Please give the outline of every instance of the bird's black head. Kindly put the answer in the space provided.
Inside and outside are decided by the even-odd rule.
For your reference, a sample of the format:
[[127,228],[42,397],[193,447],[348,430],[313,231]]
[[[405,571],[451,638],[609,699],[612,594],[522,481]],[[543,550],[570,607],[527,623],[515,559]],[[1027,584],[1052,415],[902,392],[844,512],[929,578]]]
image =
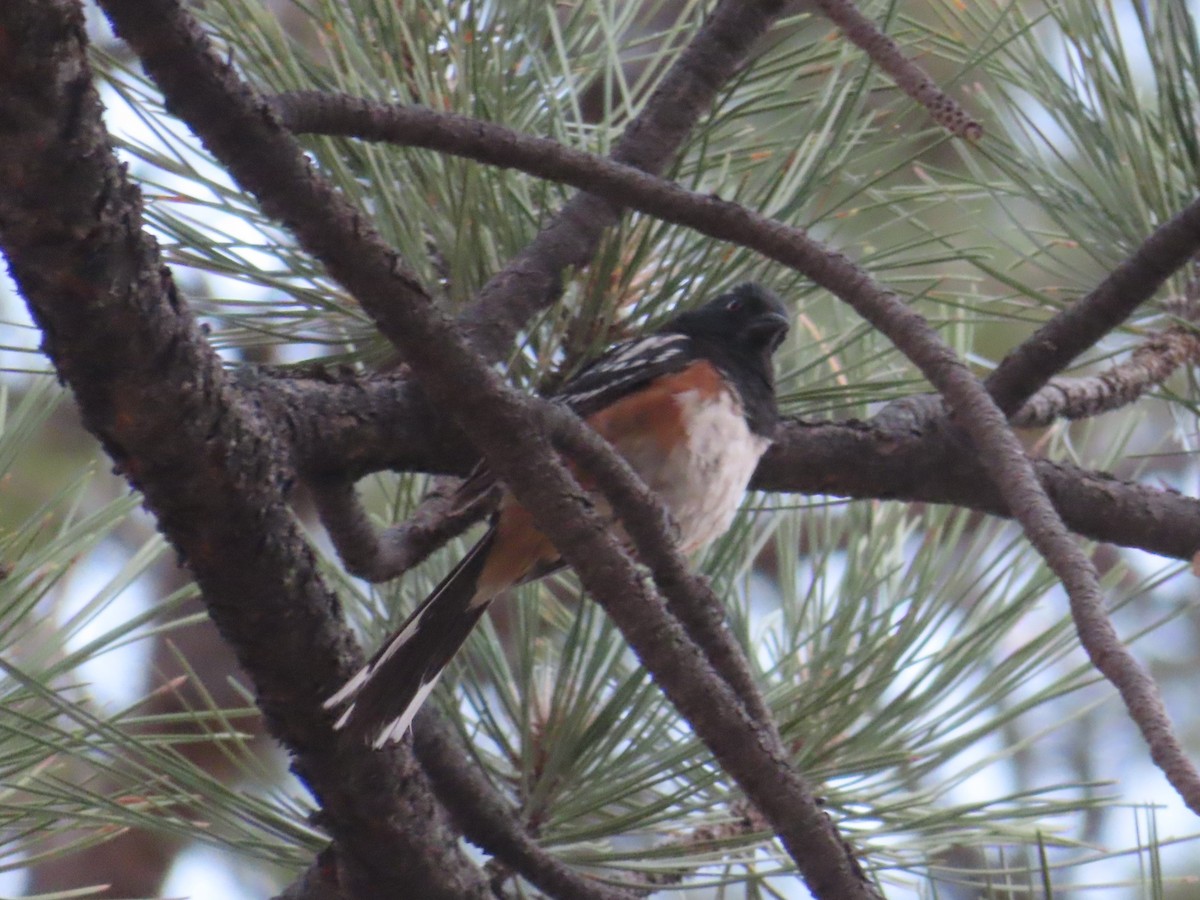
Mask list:
[[774,373],[772,357],[788,332],[790,323],[786,308],[774,294],[759,285],[745,282],[698,308],[681,314],[664,326],[663,331],[688,335],[696,351],[714,362],[737,385],[753,428],[757,433],[771,435],[777,416],[774,394]]
[[682,314],[669,324],[669,330],[686,334],[703,344],[715,343],[726,348],[737,356],[764,361],[770,374],[770,357],[782,342],[791,326],[786,307],[774,294],[757,284],[743,283],[696,309]]

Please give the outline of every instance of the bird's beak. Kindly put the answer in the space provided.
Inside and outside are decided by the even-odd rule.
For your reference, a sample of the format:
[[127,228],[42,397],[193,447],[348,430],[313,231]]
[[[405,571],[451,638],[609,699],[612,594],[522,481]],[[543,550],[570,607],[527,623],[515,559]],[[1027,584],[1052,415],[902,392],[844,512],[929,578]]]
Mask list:
[[790,328],[790,320],[784,315],[777,312],[767,312],[759,315],[749,324],[748,330],[751,336],[769,347],[772,352],[780,345]]

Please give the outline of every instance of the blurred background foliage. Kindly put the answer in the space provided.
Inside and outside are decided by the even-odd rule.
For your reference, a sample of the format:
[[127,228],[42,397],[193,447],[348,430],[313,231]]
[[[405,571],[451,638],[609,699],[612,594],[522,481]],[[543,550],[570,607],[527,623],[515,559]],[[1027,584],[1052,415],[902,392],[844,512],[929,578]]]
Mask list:
[[[796,759],[890,897],[1198,897],[1196,825],[1150,763],[1134,728],[1078,650],[1062,592],[1012,525],[950,508],[755,494],[731,532],[699,562],[718,587]],[[864,2],[865,11],[985,125],[977,146],[948,137],[806,3],[796,3],[691,137],[669,177],[812,230],[908,297],[983,374],[1047,315],[1086,292],[1157,225],[1193,198],[1200,175],[1200,55],[1193,4],[1022,0]],[[324,842],[306,820],[312,802],[259,732],[250,694],[204,616],[188,580],[59,394],[12,286],[4,286],[0,389],[0,853],[1,892],[216,897],[263,895],[288,883]],[[729,781],[642,672],[614,629],[567,575],[522,591],[477,633],[435,700],[546,847],[574,864],[680,898],[806,896]],[[322,88],[460,112],[604,154],[702,19],[708,5],[688,0],[439,3],[434,0],[208,0],[196,9],[242,72],[267,91]],[[385,365],[391,353],[360,308],[197,148],[92,9],[95,60],[113,132],[147,198],[146,215],[179,282],[229,363]],[[779,362],[784,412],[811,418],[867,418],[891,400],[929,389],[905,359],[840,303],[774,263],[640,215],[627,215],[588,269],[569,274],[563,301],[524,332],[507,365],[513,382],[536,390],[602,346],[740,279],[761,280],[788,300],[797,321]],[[361,206],[448,308],[463,304],[534,235],[569,194],[563,187],[430,152],[315,137],[305,142],[318,166]],[[1118,548],[1093,548],[1119,628],[1156,674],[1194,757],[1200,757],[1194,576],[1180,563]],[[1135,405],[1097,419],[1028,433],[1030,451],[1196,494],[1194,383],[1186,372]],[[370,647],[442,576],[471,535],[393,584],[370,587],[327,565],[363,642]],[[1078,364],[1086,372],[1117,358],[1178,315],[1186,274]],[[425,476],[386,474],[364,484],[381,525],[405,517],[428,486]]]

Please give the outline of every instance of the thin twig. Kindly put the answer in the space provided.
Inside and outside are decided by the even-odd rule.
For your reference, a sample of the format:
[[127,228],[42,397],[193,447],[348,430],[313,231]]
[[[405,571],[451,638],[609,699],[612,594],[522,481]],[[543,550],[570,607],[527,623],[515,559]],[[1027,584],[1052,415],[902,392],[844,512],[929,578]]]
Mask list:
[[[705,852],[711,848],[720,848],[727,843],[747,836],[764,833],[769,830],[769,825],[753,807],[744,801],[736,801],[730,804],[730,819],[724,823],[698,826],[688,832],[679,834],[655,846],[656,854],[668,850],[680,855]],[[641,873],[641,880],[645,885],[645,893],[653,893],[666,886],[681,884],[689,873],[681,869],[675,872]]]
[[380,583],[400,576],[483,517],[496,500],[495,491],[485,491],[464,504],[457,501],[453,489],[460,483],[459,479],[446,479],[427,494],[412,515],[402,523],[379,531],[371,522],[353,486],[348,479],[314,479],[309,482],[309,488],[320,518],[343,564],[350,573],[371,582]]
[[951,133],[972,142],[980,140],[983,135],[983,126],[968,115],[958,102],[944,92],[920,66],[906,57],[892,38],[883,32],[859,10],[852,0],[815,0],[816,4],[829,19],[843,30],[848,38],[868,55],[874,63],[887,73],[904,92],[927,109],[934,121]]
[[1091,292],[1053,317],[1006,356],[985,382],[1001,411],[1010,415],[1077,357],[1122,323],[1165,282],[1168,277],[1188,262],[1200,249],[1200,198],[1197,198],[1152,233]]
[[517,811],[496,790],[484,776],[440,718],[424,709],[414,722],[414,750],[431,779],[435,792],[463,832],[465,837],[556,900],[631,900],[634,895],[580,874],[539,846],[527,832]]
[[1096,375],[1077,378],[1055,378],[1030,399],[1010,419],[1014,425],[1024,427],[1044,427],[1059,419],[1074,420],[1088,418],[1126,406],[1136,401],[1148,390],[1165,382],[1181,365],[1200,362],[1200,335],[1194,327],[1177,325],[1149,338],[1134,350],[1130,359]]

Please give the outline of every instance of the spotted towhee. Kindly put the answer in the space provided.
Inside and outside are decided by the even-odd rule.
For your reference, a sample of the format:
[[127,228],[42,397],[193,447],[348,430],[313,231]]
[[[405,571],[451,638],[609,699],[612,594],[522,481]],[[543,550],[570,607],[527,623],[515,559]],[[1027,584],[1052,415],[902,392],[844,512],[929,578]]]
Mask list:
[[[769,443],[777,420],[772,357],[790,326],[784,305],[770,292],[754,284],[742,284],[696,310],[680,314],[652,334],[615,345],[568,382],[557,396],[616,448],[665,505],[678,525],[679,548],[688,553],[703,546],[727,530],[755,467]],[[493,599],[506,589],[542,577],[563,565],[554,544],[534,527],[531,515],[510,495],[505,495],[488,531],[365,666],[325,703],[326,709],[348,704],[334,727],[357,731],[377,747],[402,737],[437,680]]]

